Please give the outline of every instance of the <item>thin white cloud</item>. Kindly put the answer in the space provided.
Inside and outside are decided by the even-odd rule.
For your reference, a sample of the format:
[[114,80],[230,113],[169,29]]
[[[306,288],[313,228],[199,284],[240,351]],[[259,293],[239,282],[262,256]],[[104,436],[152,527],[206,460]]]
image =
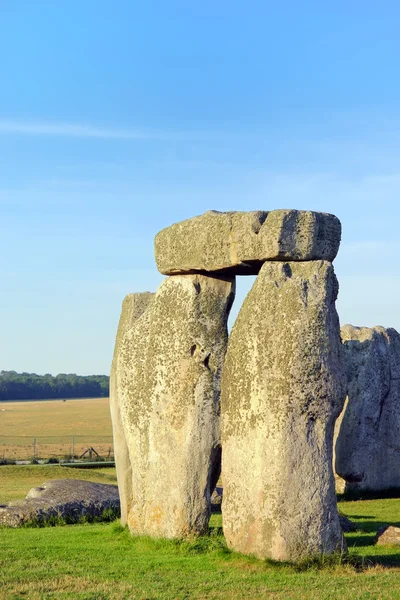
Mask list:
[[124,129],[100,127],[87,124],[37,121],[24,121],[5,119],[0,119],[0,135],[18,135],[77,138],[136,141],[217,141],[230,141],[236,139],[252,138],[255,136],[234,133],[209,131],[203,130],[183,131]]
[[81,138],[119,139],[124,140],[139,140],[158,139],[166,134],[159,134],[151,132],[146,132],[138,130],[125,130],[102,128],[89,125],[61,123],[31,122],[25,122],[10,120],[0,120],[0,134],[18,134],[23,135],[46,136],[72,137]]

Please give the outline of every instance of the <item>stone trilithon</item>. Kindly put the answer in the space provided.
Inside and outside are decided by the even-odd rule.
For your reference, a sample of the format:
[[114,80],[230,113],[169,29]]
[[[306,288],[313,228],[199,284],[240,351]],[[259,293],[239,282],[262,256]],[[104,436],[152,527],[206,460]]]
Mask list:
[[[236,550],[262,557],[296,560],[304,556],[344,548],[337,511],[332,468],[332,442],[334,422],[343,405],[345,390],[338,319],[335,307],[337,284],[332,265],[340,244],[341,226],[336,216],[309,211],[279,210],[219,213],[214,210],[162,230],[155,238],[155,258],[159,270],[169,276],[154,294],[132,295],[125,301],[118,332],[111,377],[111,405],[123,523],[127,523],[132,533],[163,537],[182,537],[206,533],[210,514],[210,495],[220,473],[221,455],[220,414],[222,410],[223,504],[223,526],[229,546]],[[244,303],[228,343],[227,320],[234,295],[236,274],[259,274]]]

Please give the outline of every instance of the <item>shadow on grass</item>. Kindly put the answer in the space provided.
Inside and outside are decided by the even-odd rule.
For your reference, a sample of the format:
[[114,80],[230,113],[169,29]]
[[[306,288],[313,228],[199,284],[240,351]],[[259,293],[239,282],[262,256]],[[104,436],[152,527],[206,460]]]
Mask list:
[[[374,520],[368,521],[363,520],[358,523],[354,523],[357,527],[357,532],[349,537],[348,542],[355,546],[370,546],[374,544],[376,535],[380,529],[391,526],[400,527],[400,521],[391,522]],[[368,518],[372,519],[375,517],[369,516],[361,516],[351,515],[351,520]],[[400,552],[400,546],[399,548],[399,554]]]
[[[355,514],[347,515],[347,514],[343,516],[345,516],[351,520],[358,519],[375,519],[375,516],[373,515],[353,515]],[[341,511],[339,511],[340,513],[341,515]]]
[[383,499],[387,499],[400,498],[400,488],[389,488],[377,491],[373,490],[363,490],[351,489],[347,490],[343,493],[337,494],[337,500],[341,502],[346,501],[370,500]]
[[[374,551],[374,546],[370,543],[371,538],[367,535],[360,543],[359,539],[353,537],[351,540],[348,540],[348,548],[350,553],[354,550],[357,551],[357,548],[363,547],[370,547],[370,553],[368,552],[362,555],[355,554],[349,554],[363,560],[363,566],[362,570],[377,566],[381,566],[387,568],[400,568],[400,549],[395,547],[386,546],[386,547],[381,546],[377,547],[387,552],[381,554]],[[394,552],[390,553],[390,548],[392,548]]]
[[352,547],[358,548],[356,547],[365,547],[372,546],[374,543],[375,535],[362,535],[352,534],[351,538],[347,538],[347,543],[350,549]]
[[353,537],[352,540],[348,540],[349,544],[349,553],[326,555],[320,555],[306,558],[297,563],[289,562],[280,562],[266,559],[263,562],[265,566],[273,568],[290,568],[297,572],[328,570],[346,568],[358,573],[364,572],[374,567],[380,566],[386,568],[400,568],[400,550],[394,549],[393,553],[379,554],[374,553],[371,547],[372,553],[363,555],[357,554],[351,552],[352,548],[356,548],[360,544],[350,543],[355,541]]
[[387,554],[385,555],[376,555],[367,557],[371,562],[373,566],[382,566],[388,568],[400,568],[400,554]]
[[382,527],[392,526],[396,527],[400,527],[400,521],[391,522],[385,521],[363,521],[357,524],[358,529],[367,533],[372,533],[376,534]]
[[[346,535],[346,539],[350,553],[353,548],[357,553],[357,548],[369,548],[362,556],[365,561],[365,567],[380,566],[387,568],[400,568],[400,547],[392,546],[375,546],[376,535],[380,528],[390,526],[400,526],[400,522],[365,521],[357,524],[358,532]],[[387,552],[386,554],[380,553],[379,550]],[[392,553],[389,552],[391,547]]]

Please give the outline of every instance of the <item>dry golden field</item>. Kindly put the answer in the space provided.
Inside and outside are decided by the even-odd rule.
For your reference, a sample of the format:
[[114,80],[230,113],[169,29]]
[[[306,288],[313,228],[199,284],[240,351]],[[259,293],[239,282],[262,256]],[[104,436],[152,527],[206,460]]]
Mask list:
[[110,457],[112,453],[112,432],[108,398],[79,399],[13,402],[0,402],[0,458],[23,460],[30,459],[35,455],[39,458],[48,458],[53,457],[62,458],[72,453],[72,447],[76,456],[80,456],[87,448],[92,447],[104,458]]
[[40,401],[10,402],[0,402],[0,435],[16,436],[33,435],[40,436],[63,435],[112,435],[111,423],[108,398],[85,399],[52,400]]

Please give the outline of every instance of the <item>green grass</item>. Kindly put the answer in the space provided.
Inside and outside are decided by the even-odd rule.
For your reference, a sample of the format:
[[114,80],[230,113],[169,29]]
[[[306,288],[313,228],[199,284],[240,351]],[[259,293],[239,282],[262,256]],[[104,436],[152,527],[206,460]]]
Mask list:
[[[339,502],[339,509],[354,522],[358,525],[359,531],[346,536],[347,541],[350,551],[354,554],[381,565],[400,567],[400,547],[373,546],[374,538],[379,528],[388,524],[400,527],[400,498],[393,499],[365,500],[361,501]],[[400,582],[398,596],[400,599]]]
[[340,502],[340,510],[356,522],[361,531],[346,536],[350,548],[349,559],[338,558],[313,561],[296,566],[285,564],[279,565],[242,556],[228,551],[221,533],[221,515],[212,515],[209,537],[186,542],[133,538],[118,523],[66,526],[43,529],[0,530],[0,598],[9,600],[23,599],[67,599],[102,600],[110,599],[215,600],[278,598],[287,600],[310,599],[400,599],[400,548],[372,546],[373,536],[382,523],[400,524],[400,499]]

